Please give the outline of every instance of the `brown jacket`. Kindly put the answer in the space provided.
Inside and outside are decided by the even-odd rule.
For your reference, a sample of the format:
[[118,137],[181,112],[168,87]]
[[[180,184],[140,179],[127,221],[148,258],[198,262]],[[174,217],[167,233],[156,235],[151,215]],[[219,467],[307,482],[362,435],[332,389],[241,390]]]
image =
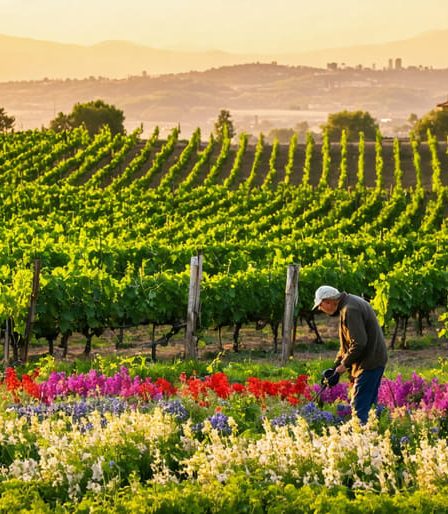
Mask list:
[[363,370],[370,370],[379,367],[384,367],[387,361],[387,353],[386,346],[383,334],[371,305],[365,300],[360,297],[351,294],[343,293],[338,305],[339,321],[339,330],[340,348],[336,358],[336,364],[343,363],[345,367],[349,369],[350,375],[355,378],[361,374]]

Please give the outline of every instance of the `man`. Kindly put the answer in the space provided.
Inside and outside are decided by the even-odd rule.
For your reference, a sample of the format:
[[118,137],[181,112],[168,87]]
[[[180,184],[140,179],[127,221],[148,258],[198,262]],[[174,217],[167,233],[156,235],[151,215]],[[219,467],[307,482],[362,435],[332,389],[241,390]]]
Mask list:
[[361,297],[339,291],[334,287],[323,285],[316,290],[313,310],[317,308],[329,316],[339,315],[339,332],[340,348],[334,364],[335,372],[341,375],[347,371],[353,384],[352,409],[362,423],[366,423],[371,406],[377,403],[378,392],[381,380],[387,360],[387,352],[384,337],[375,314],[369,303]]

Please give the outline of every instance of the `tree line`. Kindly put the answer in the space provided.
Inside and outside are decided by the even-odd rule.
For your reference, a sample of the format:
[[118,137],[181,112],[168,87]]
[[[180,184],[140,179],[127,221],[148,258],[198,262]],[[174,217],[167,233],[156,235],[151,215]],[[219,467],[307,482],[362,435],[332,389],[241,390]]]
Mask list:
[[[84,103],[76,103],[70,113],[59,112],[55,118],[50,121],[49,128],[56,132],[60,132],[83,126],[87,129],[90,135],[98,133],[104,125],[109,126],[112,134],[125,133],[124,123],[125,119],[123,111],[114,106],[99,99]],[[340,141],[344,131],[348,142],[358,141],[360,132],[362,132],[366,141],[375,141],[379,126],[377,122],[369,112],[360,110],[354,111],[343,110],[339,112],[329,114],[326,123],[321,125],[322,133],[327,135],[330,141]],[[419,119],[414,113],[409,116],[410,136],[419,139],[426,137],[428,129],[439,140],[445,140],[448,136],[448,109],[435,108]],[[218,142],[226,137],[232,137],[236,135],[235,125],[229,110],[221,109],[214,126],[214,132]],[[271,130],[268,137],[272,139],[276,139],[281,143],[288,143],[294,134],[305,137],[309,129],[307,122],[301,122],[294,128],[276,128]],[[0,106],[0,133],[14,132],[15,117],[7,114],[4,108]]]

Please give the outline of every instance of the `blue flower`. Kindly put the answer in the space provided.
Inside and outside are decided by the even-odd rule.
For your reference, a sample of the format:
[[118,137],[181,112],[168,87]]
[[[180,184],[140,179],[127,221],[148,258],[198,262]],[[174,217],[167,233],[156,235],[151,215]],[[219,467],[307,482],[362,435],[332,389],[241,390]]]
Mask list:
[[175,400],[173,401],[161,402],[162,407],[165,412],[173,416],[178,422],[182,422],[186,421],[189,417],[189,412],[179,400]]
[[295,424],[297,419],[297,413],[295,410],[294,412],[288,413],[284,413],[277,417],[272,419],[271,421],[271,425],[274,426],[284,426],[292,424]]
[[227,435],[231,433],[231,429],[228,422],[228,417],[224,414],[220,412],[215,413],[215,414],[208,418],[213,428],[217,430],[223,434]]
[[330,412],[321,410],[317,407],[315,403],[311,402],[304,406],[300,409],[299,414],[310,424],[317,424],[321,423],[329,425],[330,424],[337,424],[340,420]]

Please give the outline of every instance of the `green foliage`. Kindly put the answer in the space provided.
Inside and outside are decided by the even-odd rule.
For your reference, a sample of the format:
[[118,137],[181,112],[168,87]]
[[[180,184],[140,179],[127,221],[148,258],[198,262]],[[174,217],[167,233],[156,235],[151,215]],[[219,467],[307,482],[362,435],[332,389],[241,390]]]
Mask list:
[[401,192],[403,188],[402,183],[403,172],[401,167],[400,144],[398,138],[394,138],[393,145],[394,169],[394,175],[395,183],[394,187],[397,192]]
[[413,160],[416,176],[416,189],[422,189],[422,176],[421,161],[421,157],[419,151],[420,142],[411,134],[410,140],[412,149],[413,156]]
[[[438,261],[439,257],[435,255],[432,262],[418,259],[405,259],[386,274],[380,274],[379,278],[374,282],[375,296],[372,301],[372,305],[377,313],[380,324],[384,325],[392,319],[407,318],[421,314],[423,317],[435,309],[435,305],[439,305],[446,301],[446,295],[448,284],[448,272],[445,265],[440,267]],[[442,256],[442,262],[446,262],[446,258]]]
[[[355,293],[386,298],[385,321],[403,313],[394,304],[402,303],[404,312],[413,315],[437,308],[446,310],[446,225],[447,187],[443,185],[437,143],[432,135],[429,140],[435,193],[402,187],[391,194],[384,187],[381,134],[376,141],[377,187],[328,187],[328,173],[330,160],[329,139],[322,146],[324,188],[310,188],[311,159],[315,142],[309,132],[305,152],[297,152],[295,138],[291,138],[284,180],[291,175],[295,155],[302,164],[305,156],[302,184],[281,183],[276,175],[280,145],[274,144],[270,156],[262,154],[267,150],[261,133],[252,160],[242,163],[248,137],[242,135],[228,179],[221,186],[216,175],[229,151],[228,137],[217,149],[215,138],[200,147],[200,132],[196,131],[178,156],[174,153],[178,145],[179,130],[175,128],[165,141],[160,141],[158,128],[146,143],[139,141],[139,133],[113,135],[108,127],[91,137],[83,127],[66,132],[36,131],[1,135],[1,184],[0,323],[12,317],[18,334],[23,334],[29,303],[33,259],[42,259],[41,281],[33,334],[39,341],[80,332],[89,337],[104,330],[137,324],[178,325],[185,322],[190,259],[200,248],[205,254],[201,298],[201,325],[204,330],[260,321],[276,327],[282,322],[286,266],[297,261],[301,264],[299,300],[295,314],[310,307],[314,290],[324,281]],[[341,139],[341,176],[345,175],[346,143]],[[115,169],[134,148],[137,152],[122,171]],[[269,158],[266,187],[259,187]],[[359,137],[359,158],[365,155],[363,139]],[[414,159],[417,164],[421,149],[414,144]],[[237,177],[243,163],[245,174]]]
[[442,337],[447,337],[448,335],[448,311],[443,313],[440,316],[440,320],[443,324],[442,327],[439,332],[439,336]]
[[359,132],[363,131],[366,141],[374,141],[378,125],[370,113],[363,111],[349,111],[345,110],[343,111],[329,114],[326,124],[322,125],[322,131],[326,130],[331,141],[339,141],[342,135],[342,131],[345,130],[347,134],[347,141],[356,141],[359,136]]
[[[17,479],[13,479],[0,483],[0,512],[11,512],[24,514],[29,513],[47,513],[56,512],[52,507],[50,499],[46,497],[38,483],[33,482],[25,483],[21,480]],[[61,509],[59,512],[63,512]]]
[[364,134],[361,130],[359,133],[358,156],[357,180],[357,188],[362,190],[365,186],[365,139]]
[[5,512],[73,513],[84,514],[96,512],[148,514],[229,514],[249,512],[253,514],[324,514],[330,512],[341,514],[369,514],[380,513],[403,514],[446,514],[448,510],[448,491],[446,487],[431,491],[404,491],[392,496],[373,492],[353,491],[345,487],[327,487],[312,485],[297,487],[292,484],[267,484],[257,476],[249,477],[241,472],[224,482],[215,481],[205,484],[199,484],[195,482],[184,482],[180,484],[143,484],[134,479],[131,484],[110,494],[101,494],[89,493],[79,502],[50,502],[44,491],[39,490],[33,482],[25,487],[22,482],[15,480],[4,482],[1,488],[0,511]]
[[346,188],[347,184],[348,177],[347,160],[347,154],[348,150],[347,145],[347,136],[346,131],[347,130],[343,129],[340,142],[341,154],[340,167],[340,171],[338,181],[338,188]]
[[183,191],[189,190],[194,183],[202,169],[206,166],[209,161],[216,144],[216,140],[211,133],[209,141],[207,145],[198,155],[198,159],[185,179],[180,183],[178,190]]
[[50,121],[49,129],[57,132],[61,132],[70,130],[74,127],[71,116],[70,114],[64,114],[63,112],[59,112],[56,117]]
[[262,186],[268,188],[273,186],[273,181],[277,173],[276,162],[279,150],[279,140],[275,138],[272,145],[272,149],[269,161],[269,168]]
[[249,176],[247,179],[245,184],[247,188],[251,187],[256,177],[260,162],[265,146],[265,139],[263,133],[260,133],[256,144],[254,158]]
[[293,171],[295,154],[297,146],[297,135],[298,134],[294,133],[291,138],[289,142],[288,155],[288,159],[287,163],[285,167],[285,174],[284,183],[289,185],[291,176]]
[[222,141],[225,137],[226,138],[232,139],[235,134],[235,130],[232,118],[231,119],[231,114],[228,110],[222,109],[219,114],[217,119],[215,123],[215,134],[218,141]]
[[5,133],[11,131],[13,131],[15,122],[15,117],[11,116],[8,115],[3,107],[0,107],[0,133]]
[[227,126],[225,124],[223,132],[223,136],[220,141],[221,141],[221,149],[218,157],[215,162],[211,167],[207,175],[204,180],[203,184],[207,187],[212,185],[215,181],[217,176],[221,170],[229,156],[229,153],[231,144],[231,140]]
[[422,118],[416,121],[413,128],[414,133],[424,140],[428,130],[439,140],[444,141],[448,136],[448,110],[444,109],[445,110],[434,109],[429,112]]
[[381,133],[377,129],[375,137],[375,161],[376,183],[376,187],[377,191],[381,191],[384,186],[384,162],[382,152],[382,138]]
[[174,188],[174,181],[176,177],[188,164],[193,155],[199,151],[200,145],[201,133],[199,127],[193,134],[176,162],[170,168],[165,174],[162,178],[159,184],[160,189],[166,188],[172,191]]
[[442,174],[441,165],[440,159],[438,153],[438,145],[437,136],[433,134],[429,128],[427,130],[427,136],[428,146],[431,153],[431,159],[433,172],[432,177],[432,188],[433,192],[438,192],[442,187],[442,182],[441,178]]
[[305,155],[305,161],[303,171],[302,181],[302,185],[307,186],[309,185],[310,181],[311,167],[311,163],[315,144],[313,136],[311,132],[307,132],[306,138]]
[[329,134],[327,129],[324,129],[322,139],[322,149],[321,147],[322,155],[322,169],[321,176],[319,182],[319,187],[323,188],[327,188],[329,185],[329,176],[331,160],[331,155],[330,150],[331,148]]
[[105,124],[109,127],[112,134],[125,133],[124,124],[124,112],[111,105],[107,104],[102,100],[94,100],[83,104],[79,103],[75,104],[71,113],[66,115],[60,112],[55,119],[50,122],[50,129],[57,131],[61,131],[77,127],[84,125],[88,131],[90,135],[98,133]]
[[232,168],[228,176],[223,183],[224,187],[229,188],[233,183],[237,177],[240,170],[244,155],[246,151],[248,142],[248,137],[246,133],[241,133],[239,140],[239,144],[238,148]]

